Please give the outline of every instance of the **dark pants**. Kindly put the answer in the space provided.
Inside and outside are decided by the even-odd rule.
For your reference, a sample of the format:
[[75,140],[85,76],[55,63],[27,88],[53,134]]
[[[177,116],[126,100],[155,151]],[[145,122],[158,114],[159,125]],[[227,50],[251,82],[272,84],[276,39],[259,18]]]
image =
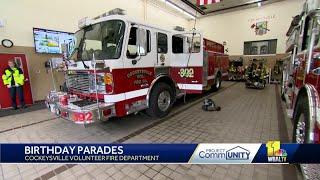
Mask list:
[[21,107],[22,106],[26,105],[25,104],[24,100],[23,87],[21,86],[17,86],[19,87],[13,87],[9,88],[10,97],[11,97],[12,106],[13,108],[17,108],[16,97],[17,93],[19,98],[19,99]]

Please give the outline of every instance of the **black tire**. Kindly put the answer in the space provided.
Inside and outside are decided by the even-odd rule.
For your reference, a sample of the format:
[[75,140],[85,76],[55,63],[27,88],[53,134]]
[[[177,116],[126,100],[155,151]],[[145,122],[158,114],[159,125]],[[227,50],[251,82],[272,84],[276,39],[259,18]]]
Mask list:
[[[294,124],[293,133],[293,143],[311,143],[310,138],[310,118],[308,107],[309,106],[307,98],[304,96],[303,96],[298,99],[298,100],[294,115],[293,120]],[[304,138],[302,138],[303,142],[300,141],[302,140],[297,139],[297,132],[299,131],[300,133],[304,133]],[[304,132],[298,130],[298,127],[298,126],[301,127],[301,123],[303,123],[305,124],[304,128],[305,130]]]
[[212,87],[212,88],[214,91],[218,91],[221,87],[222,80],[221,79],[221,75],[219,74],[217,74],[217,76],[215,80],[215,83]]
[[[168,84],[160,82],[154,86],[150,95],[149,103],[149,107],[150,108],[146,109],[147,114],[153,117],[157,117],[160,118],[164,117],[169,114],[170,111],[172,107],[174,100],[174,95],[173,90]],[[168,94],[166,93],[167,91],[170,95],[170,102],[167,108],[164,110],[159,107],[159,98],[161,93],[163,93]]]
[[[296,111],[293,118],[294,122],[293,137],[293,143],[302,143],[304,144],[313,143],[310,139],[310,116],[308,108],[309,106],[308,100],[306,96],[303,96],[298,99],[297,106],[295,111]],[[310,177],[310,175],[317,173],[315,168],[309,167],[313,165],[311,164],[297,164],[297,168],[298,168],[300,172],[303,177],[303,179],[308,179],[307,177],[311,178]],[[297,129],[299,121],[299,119],[302,117],[304,119],[305,127],[305,135],[303,139],[303,142],[299,142],[297,139]]]

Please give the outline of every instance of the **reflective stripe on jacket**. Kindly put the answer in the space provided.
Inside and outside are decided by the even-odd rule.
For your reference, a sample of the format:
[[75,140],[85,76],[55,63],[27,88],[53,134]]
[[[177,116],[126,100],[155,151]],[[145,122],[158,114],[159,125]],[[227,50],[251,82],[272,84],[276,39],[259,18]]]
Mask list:
[[[12,68],[7,68],[6,70],[5,68],[4,74],[3,72],[2,78],[4,85],[9,85],[13,86],[15,85],[20,86],[24,85],[24,76],[23,72],[20,68],[16,68],[10,69]],[[15,84],[12,84],[12,76],[14,79]]]

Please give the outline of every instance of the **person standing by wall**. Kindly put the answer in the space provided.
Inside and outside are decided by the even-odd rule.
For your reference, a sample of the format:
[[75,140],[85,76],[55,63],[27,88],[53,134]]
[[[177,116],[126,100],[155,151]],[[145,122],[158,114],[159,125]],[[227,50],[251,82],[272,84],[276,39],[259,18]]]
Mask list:
[[12,106],[14,110],[18,109],[17,103],[16,100],[16,95],[18,94],[20,104],[21,108],[25,108],[27,106],[25,106],[23,90],[24,80],[25,80],[23,72],[21,68],[17,67],[17,66],[14,60],[9,60],[8,63],[8,67],[5,69],[3,74],[2,77],[4,85],[8,88],[12,103]]

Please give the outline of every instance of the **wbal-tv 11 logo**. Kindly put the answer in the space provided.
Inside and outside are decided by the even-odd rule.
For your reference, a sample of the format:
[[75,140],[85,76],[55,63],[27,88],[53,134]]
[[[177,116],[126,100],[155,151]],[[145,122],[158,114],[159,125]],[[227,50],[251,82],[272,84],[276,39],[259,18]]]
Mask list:
[[281,145],[280,141],[268,141],[266,145],[267,151],[268,162],[279,163],[286,163],[287,161],[287,155],[288,157],[286,150],[282,149],[281,150]]

